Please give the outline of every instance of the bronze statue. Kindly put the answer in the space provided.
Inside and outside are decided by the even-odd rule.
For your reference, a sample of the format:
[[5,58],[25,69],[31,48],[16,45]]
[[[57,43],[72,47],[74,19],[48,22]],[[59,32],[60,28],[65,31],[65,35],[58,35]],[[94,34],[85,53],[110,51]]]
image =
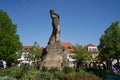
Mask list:
[[52,23],[53,31],[49,41],[48,44],[52,44],[57,41],[59,41],[60,35],[60,24],[59,15],[54,12],[55,11],[51,9],[50,11],[50,15],[52,20]]

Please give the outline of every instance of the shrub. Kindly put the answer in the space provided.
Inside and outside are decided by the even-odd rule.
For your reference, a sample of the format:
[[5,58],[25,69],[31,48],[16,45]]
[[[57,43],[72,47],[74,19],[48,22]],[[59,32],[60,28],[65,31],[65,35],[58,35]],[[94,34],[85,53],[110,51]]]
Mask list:
[[59,80],[102,80],[102,79],[92,74],[90,74],[86,73],[85,75],[81,75],[78,73],[77,73],[73,75],[67,74],[62,74],[59,78]]
[[49,71],[52,75],[53,73],[53,76],[55,79],[59,77],[61,75],[61,71],[56,67],[56,68],[51,67]]
[[16,79],[11,77],[5,76],[4,77],[0,77],[0,80],[18,80]]
[[73,77],[68,74],[62,74],[59,78],[59,80],[74,80],[71,78]]
[[60,74],[59,80],[101,80],[103,79],[92,74],[85,72],[83,69],[79,68],[75,69],[75,70],[72,68],[68,67],[64,67],[63,70],[64,73],[61,75]]
[[104,78],[105,77],[107,73],[106,74],[105,70],[93,68],[90,68],[86,70],[88,72],[96,75],[97,76]]
[[55,72],[59,72],[60,71],[57,67],[53,68],[55,67],[51,67],[49,71],[49,72],[54,73]]
[[71,67],[66,66],[63,68],[63,72],[67,74],[75,72],[73,71],[75,70]]
[[4,70],[0,70],[0,77],[5,76]]
[[[99,77],[94,75],[95,74],[94,72],[96,72],[96,75],[98,75],[99,72],[99,75],[101,74],[102,75],[105,75],[101,72],[101,70],[97,70],[97,71],[91,70],[90,69],[88,70],[89,73],[86,72],[84,70],[80,68],[78,68],[74,70],[73,68],[70,67],[64,67],[63,70],[61,71],[56,68],[52,68],[48,71],[46,67],[43,68],[43,71],[41,73],[40,70],[37,69],[36,68],[31,68],[32,69],[24,70],[24,68],[20,68],[20,67],[12,67],[12,68],[7,68],[7,69],[0,71],[0,76],[2,76],[2,77],[0,77],[0,80],[1,80],[1,78],[4,80],[4,78],[7,79],[9,77],[9,78],[12,77],[14,79],[14,78],[17,78],[18,79],[19,78],[20,80],[54,80],[54,79],[58,79],[58,80],[102,80],[101,78],[98,77]],[[90,73],[94,73],[94,74],[90,74]],[[7,76],[7,77],[3,77],[3,76]],[[62,72],[62,71],[64,71]],[[10,79],[11,80],[11,79]]]
[[81,75],[85,75],[86,73],[83,69],[79,68],[77,68],[76,67],[75,72]]
[[40,74],[40,71],[36,69],[32,68],[30,69],[25,73],[21,79],[22,80],[33,80],[37,79],[39,74]]
[[43,65],[42,70],[43,72],[47,72],[48,70],[48,68],[44,66]]
[[53,79],[54,76],[52,76],[54,75],[48,72],[43,72],[40,74],[40,78],[43,80],[49,80]]
[[7,76],[17,78],[21,78],[22,77],[24,73],[22,72],[22,68],[16,67],[10,67],[12,68],[7,68],[0,73],[1,76]]

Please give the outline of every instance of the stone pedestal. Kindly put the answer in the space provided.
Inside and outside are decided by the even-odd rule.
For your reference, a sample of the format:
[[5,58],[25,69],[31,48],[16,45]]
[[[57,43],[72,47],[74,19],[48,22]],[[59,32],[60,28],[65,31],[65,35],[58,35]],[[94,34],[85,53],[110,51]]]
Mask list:
[[45,55],[43,56],[43,60],[41,66],[44,66],[48,68],[49,69],[52,67],[56,68],[54,67],[56,67],[60,69],[62,68],[63,64],[63,60],[64,48],[62,47],[60,42],[58,41],[53,44],[48,45],[45,49]]

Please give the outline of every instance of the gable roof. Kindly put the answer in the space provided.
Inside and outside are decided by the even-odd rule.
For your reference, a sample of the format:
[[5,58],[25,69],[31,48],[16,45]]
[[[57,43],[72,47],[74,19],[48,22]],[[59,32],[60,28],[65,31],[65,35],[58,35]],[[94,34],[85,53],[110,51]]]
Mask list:
[[22,52],[26,52],[30,50],[33,46],[23,46],[22,48]]
[[34,46],[23,46],[23,48],[32,48]]
[[61,45],[66,49],[64,50],[70,51],[70,52],[74,50],[74,49],[71,43],[67,42],[62,42]]
[[87,45],[87,47],[95,47],[95,45],[94,45],[90,43],[90,44]]

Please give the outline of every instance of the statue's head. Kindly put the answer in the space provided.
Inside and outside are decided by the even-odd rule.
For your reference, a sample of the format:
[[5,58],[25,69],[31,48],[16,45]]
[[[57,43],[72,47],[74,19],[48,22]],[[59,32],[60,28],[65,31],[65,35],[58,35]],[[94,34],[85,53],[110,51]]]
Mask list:
[[50,13],[54,13],[54,10],[50,9]]

